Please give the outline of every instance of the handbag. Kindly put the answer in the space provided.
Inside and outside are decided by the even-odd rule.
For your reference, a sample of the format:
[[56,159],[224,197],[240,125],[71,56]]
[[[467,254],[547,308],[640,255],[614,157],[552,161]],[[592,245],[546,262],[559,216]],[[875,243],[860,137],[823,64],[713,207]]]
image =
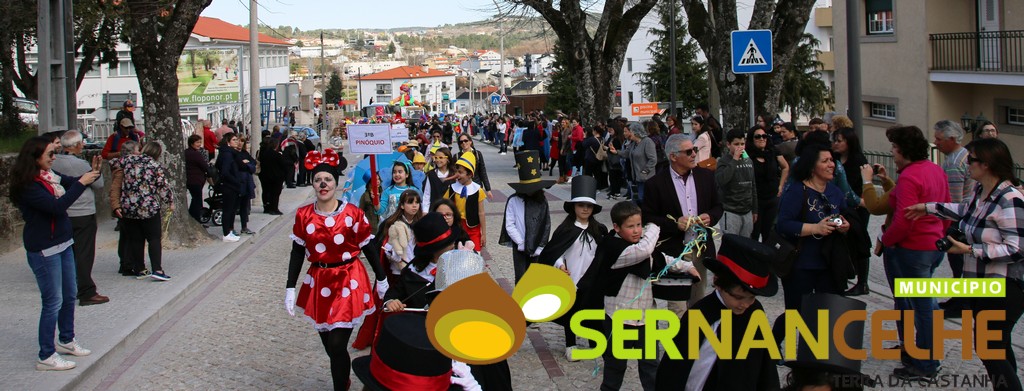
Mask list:
[[602,146],[597,149],[598,150],[594,151],[595,154],[595,158],[599,161],[604,161],[607,157],[607,152],[606,147],[602,145]]
[[[793,244],[787,239],[777,232],[773,226],[767,237],[766,245],[774,249],[775,253],[771,267],[772,271],[781,278],[787,276],[791,273],[796,260],[799,255],[800,245],[803,239],[798,237],[796,245]],[[799,213],[798,220],[803,221],[805,214],[805,209],[801,208]],[[807,190],[804,186],[803,197],[803,204],[807,203]]]
[[715,171],[717,167],[717,158],[713,157],[709,157],[709,158],[703,160],[697,163],[697,166],[703,168],[708,169],[712,171]]

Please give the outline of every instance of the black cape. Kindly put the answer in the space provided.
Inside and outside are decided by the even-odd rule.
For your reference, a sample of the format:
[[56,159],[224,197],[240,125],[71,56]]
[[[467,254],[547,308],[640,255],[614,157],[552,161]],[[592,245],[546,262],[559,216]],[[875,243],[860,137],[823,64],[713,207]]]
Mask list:
[[[717,390],[730,391],[735,390],[772,391],[781,389],[775,362],[769,355],[767,349],[751,349],[746,359],[716,360],[702,390],[708,391]],[[661,359],[656,378],[656,390],[678,390],[684,388],[689,377],[692,367],[696,360],[687,358],[689,347],[687,333],[690,314],[694,311],[700,311],[711,325],[721,318],[721,311],[727,308],[713,292],[696,303],[680,319],[680,331],[673,340],[678,350],[685,359],[673,360],[664,355]],[[733,314],[732,330],[733,350],[734,358],[739,348],[739,344],[754,311],[764,309],[759,301],[755,301],[742,316]],[[701,334],[698,343],[703,343],[706,338]]]
[[[564,254],[577,241],[584,230],[573,224],[568,226],[561,225],[557,228],[539,256],[539,263],[553,266],[556,260]],[[593,292],[593,288],[597,278],[596,267],[598,262],[592,262],[577,284],[577,298],[571,310],[562,317],[556,320],[555,323],[566,325],[573,314],[581,309],[592,308],[597,304],[590,303],[586,305]],[[597,223],[599,236],[593,238],[595,249],[599,240],[607,234],[607,229],[603,224]],[[596,297],[600,298],[600,292],[597,292]]]

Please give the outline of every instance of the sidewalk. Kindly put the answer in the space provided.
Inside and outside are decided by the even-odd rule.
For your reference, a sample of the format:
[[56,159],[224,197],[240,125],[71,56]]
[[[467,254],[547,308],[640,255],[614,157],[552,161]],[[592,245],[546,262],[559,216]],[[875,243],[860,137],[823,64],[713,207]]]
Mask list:
[[219,227],[210,227],[211,239],[193,248],[164,249],[162,263],[172,280],[163,283],[148,279],[142,281],[118,274],[119,261],[116,254],[118,235],[114,230],[114,220],[100,217],[97,239],[96,259],[93,274],[99,293],[111,297],[110,303],[84,307],[76,306],[76,338],[93,353],[84,357],[67,357],[78,364],[76,369],[60,372],[42,372],[34,370],[38,350],[37,331],[41,300],[34,276],[28,266],[23,247],[0,256],[0,282],[5,294],[0,301],[0,318],[5,319],[0,328],[0,346],[7,347],[0,352],[0,383],[6,389],[30,389],[49,390],[70,389],[106,363],[105,359],[124,347],[129,339],[146,334],[139,330],[159,323],[160,318],[171,314],[165,311],[187,294],[201,286],[222,261],[241,255],[247,244],[260,239],[266,227],[279,220],[291,218],[294,214],[286,213],[311,200],[309,188],[285,189],[281,198],[281,209],[286,212],[282,217],[263,214],[260,206],[256,204],[250,217],[249,228],[256,231],[256,235],[242,235],[242,242],[222,243]]

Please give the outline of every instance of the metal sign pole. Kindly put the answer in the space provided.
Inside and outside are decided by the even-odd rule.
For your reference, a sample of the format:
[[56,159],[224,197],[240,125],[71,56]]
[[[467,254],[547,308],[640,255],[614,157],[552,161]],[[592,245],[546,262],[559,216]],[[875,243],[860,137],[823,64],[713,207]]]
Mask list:
[[749,90],[749,123],[751,127],[755,125],[756,118],[755,109],[754,79],[754,73],[750,73],[748,78]]

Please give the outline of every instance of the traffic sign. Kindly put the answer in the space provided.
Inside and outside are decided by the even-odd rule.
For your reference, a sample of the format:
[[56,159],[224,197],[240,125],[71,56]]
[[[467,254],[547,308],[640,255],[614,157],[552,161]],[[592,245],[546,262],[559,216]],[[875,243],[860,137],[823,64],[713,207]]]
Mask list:
[[510,102],[506,94],[501,94],[499,102],[499,104],[504,105],[508,105]]
[[732,71],[736,74],[769,73],[773,71],[773,67],[772,34],[771,30],[746,30],[744,31],[732,31],[731,36],[731,45]]
[[492,93],[489,97],[491,106],[492,105],[498,105],[500,102],[501,96],[496,93]]
[[656,101],[652,103],[635,103],[631,104],[631,112],[633,116],[652,116],[661,112]]

